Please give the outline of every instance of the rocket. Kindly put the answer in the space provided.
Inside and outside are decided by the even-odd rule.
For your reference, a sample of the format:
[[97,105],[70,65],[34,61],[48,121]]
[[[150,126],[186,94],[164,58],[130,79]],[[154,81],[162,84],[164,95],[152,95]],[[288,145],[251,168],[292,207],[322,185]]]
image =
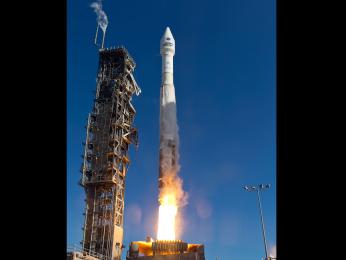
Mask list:
[[164,186],[169,185],[170,179],[174,178],[179,170],[178,161],[178,132],[176,112],[176,105],[175,90],[173,82],[173,57],[175,53],[175,41],[169,27],[167,27],[160,41],[160,53],[162,57],[162,78],[160,92],[160,146],[159,181],[159,188],[163,188]]

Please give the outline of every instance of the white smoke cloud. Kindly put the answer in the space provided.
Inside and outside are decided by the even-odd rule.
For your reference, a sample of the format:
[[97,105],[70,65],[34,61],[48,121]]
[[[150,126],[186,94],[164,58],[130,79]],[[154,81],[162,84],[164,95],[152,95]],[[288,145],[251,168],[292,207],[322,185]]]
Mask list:
[[102,6],[102,0],[98,0],[97,2],[93,2],[90,6],[92,8],[93,8],[97,16],[97,22],[98,24],[101,28],[104,34],[108,25],[108,18],[105,12],[103,11]]

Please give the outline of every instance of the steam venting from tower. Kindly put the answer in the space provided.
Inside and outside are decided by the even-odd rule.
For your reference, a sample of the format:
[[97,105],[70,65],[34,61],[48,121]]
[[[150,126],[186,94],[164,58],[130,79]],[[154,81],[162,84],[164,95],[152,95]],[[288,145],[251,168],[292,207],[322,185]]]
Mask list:
[[98,0],[97,2],[93,2],[90,6],[92,8],[93,8],[97,16],[97,26],[95,38],[95,44],[97,45],[98,30],[100,26],[103,32],[103,36],[101,48],[103,48],[104,44],[105,35],[108,24],[108,18],[105,12],[103,11],[102,6],[102,0]]

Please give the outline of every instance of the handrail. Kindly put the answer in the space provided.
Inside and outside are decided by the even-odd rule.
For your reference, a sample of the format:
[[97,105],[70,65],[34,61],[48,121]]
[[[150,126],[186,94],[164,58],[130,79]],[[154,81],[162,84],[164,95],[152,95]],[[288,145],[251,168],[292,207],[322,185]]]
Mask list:
[[67,248],[67,252],[71,252],[69,251],[76,252],[85,253],[90,256],[95,257],[96,257],[101,260],[105,260],[106,258],[105,256],[97,252],[91,250],[87,251],[85,250],[80,246],[76,244],[72,244],[74,245],[68,245]]

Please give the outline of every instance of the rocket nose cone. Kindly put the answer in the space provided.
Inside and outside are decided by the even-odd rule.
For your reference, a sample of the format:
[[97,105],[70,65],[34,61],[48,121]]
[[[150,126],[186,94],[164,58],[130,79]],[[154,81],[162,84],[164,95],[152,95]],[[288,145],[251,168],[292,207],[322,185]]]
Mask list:
[[166,27],[165,31],[161,39],[161,44],[165,42],[173,42],[175,41],[173,36],[169,27]]
[[163,35],[163,38],[168,37],[174,38],[173,37],[173,36],[169,27],[166,27],[165,31]]
[[163,54],[169,54],[169,53],[174,55],[175,51],[175,41],[171,32],[170,28],[168,27],[166,27],[166,29],[161,39],[160,44],[160,53]]

